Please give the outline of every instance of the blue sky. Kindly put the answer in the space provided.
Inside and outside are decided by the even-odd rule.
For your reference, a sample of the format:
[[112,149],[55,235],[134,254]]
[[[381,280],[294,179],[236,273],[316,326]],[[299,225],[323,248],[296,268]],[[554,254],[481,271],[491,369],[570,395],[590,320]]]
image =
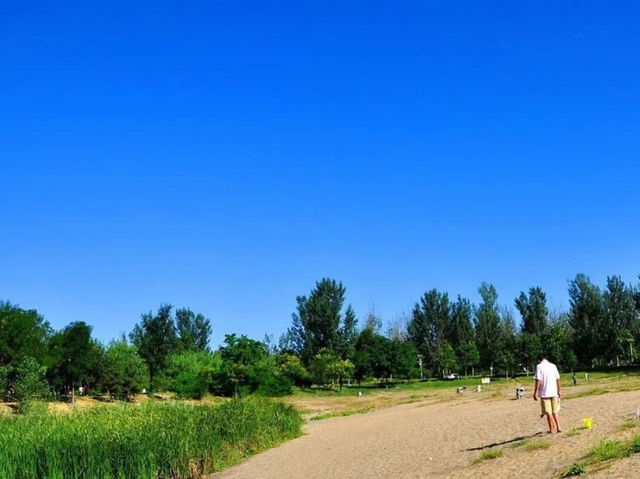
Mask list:
[[635,2],[536,2],[302,2],[109,2],[100,6],[76,2],[18,2],[0,6],[0,175],[3,185],[0,191],[0,298],[40,310],[56,329],[79,319],[93,324],[96,336],[105,341],[130,330],[141,314],[165,302],[202,312],[213,320],[214,346],[229,332],[245,333],[260,340],[266,332],[277,336],[289,325],[297,294],[306,294],[323,275],[342,280],[360,318],[373,307],[385,322],[408,310],[424,291],[434,287],[478,301],[477,288],[482,280],[495,283],[502,303],[512,306],[517,293],[537,284],[547,291],[551,308],[567,308],[567,280],[582,271],[601,284],[610,273],[635,282],[640,269],[640,163],[640,29]]

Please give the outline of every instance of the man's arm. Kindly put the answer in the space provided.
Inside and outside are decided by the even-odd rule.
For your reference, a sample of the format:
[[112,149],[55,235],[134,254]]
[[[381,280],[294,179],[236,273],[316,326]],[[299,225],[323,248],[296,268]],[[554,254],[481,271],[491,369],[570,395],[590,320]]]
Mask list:
[[559,399],[561,396],[561,381],[559,377],[556,381],[557,385],[557,390]]
[[540,384],[540,380],[536,379],[535,380],[534,390],[533,397],[534,401],[537,401],[537,394]]

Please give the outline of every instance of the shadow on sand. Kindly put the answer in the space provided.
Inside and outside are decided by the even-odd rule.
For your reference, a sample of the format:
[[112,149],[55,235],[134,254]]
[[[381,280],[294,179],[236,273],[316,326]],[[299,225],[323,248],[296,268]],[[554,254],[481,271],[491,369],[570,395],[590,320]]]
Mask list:
[[476,451],[491,448],[508,444],[536,437],[545,435],[545,432],[540,432],[527,436],[522,436],[500,442],[496,442],[491,444],[481,446],[465,449],[462,451]]

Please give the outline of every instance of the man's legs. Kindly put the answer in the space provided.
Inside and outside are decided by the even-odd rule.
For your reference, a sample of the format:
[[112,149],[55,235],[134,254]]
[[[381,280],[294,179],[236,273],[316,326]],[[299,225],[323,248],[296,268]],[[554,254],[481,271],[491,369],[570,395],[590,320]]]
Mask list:
[[555,424],[556,432],[560,433],[561,431],[562,433],[561,427],[560,429],[559,418],[558,413],[552,413],[553,421]]
[[553,433],[554,431],[554,421],[551,414],[547,413],[546,415],[548,423],[549,431],[549,433]]

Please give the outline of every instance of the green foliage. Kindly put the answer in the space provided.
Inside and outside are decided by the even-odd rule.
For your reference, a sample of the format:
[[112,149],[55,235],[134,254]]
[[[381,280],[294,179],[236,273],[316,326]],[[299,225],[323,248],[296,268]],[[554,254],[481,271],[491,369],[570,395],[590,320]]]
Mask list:
[[146,363],[149,369],[150,377],[150,390],[156,390],[156,379],[165,369],[169,356],[176,351],[177,343],[175,326],[171,315],[172,305],[161,305],[156,314],[150,312],[142,315],[140,323],[135,326],[130,336],[132,343],[136,346],[138,353]]
[[606,461],[612,459],[625,457],[631,453],[631,449],[627,443],[620,441],[604,439],[596,447],[591,450],[587,456],[588,460],[592,463]]
[[47,378],[56,391],[63,392],[70,390],[72,386],[78,387],[84,385],[91,387],[95,386],[99,379],[101,373],[103,356],[103,347],[91,337],[92,328],[84,322],[73,322],[50,338],[49,345],[49,354],[47,366]]
[[342,283],[328,278],[322,278],[308,296],[297,296],[297,314],[293,314],[293,325],[290,331],[289,341],[294,347],[298,347],[303,363],[308,364],[323,348],[332,351],[345,357],[350,353],[351,345],[355,335],[356,317],[350,305],[343,316],[342,312],[346,290]]
[[209,341],[211,334],[211,327],[210,320],[206,318],[201,314],[196,314],[187,308],[176,310],[177,351],[209,351]]
[[311,381],[311,375],[304,367],[300,358],[294,355],[285,353],[278,355],[274,358],[276,365],[278,375],[286,378],[294,384],[298,386],[303,386],[310,385]]
[[46,355],[46,344],[51,331],[49,324],[34,310],[25,310],[8,302],[0,302],[0,366],[6,366],[27,356],[32,357],[42,363]]
[[503,454],[504,454],[502,449],[489,449],[483,451],[480,456],[477,457],[474,462],[477,463],[482,461],[495,459],[503,456]]
[[606,349],[607,329],[605,323],[602,296],[599,288],[591,283],[590,278],[583,274],[578,274],[569,284],[570,309],[569,314],[569,322],[573,331],[573,349],[580,364],[587,366],[591,366],[597,358],[601,357]]
[[101,389],[106,392],[111,396],[120,399],[127,399],[132,395],[137,393],[149,387],[149,373],[147,365],[137,353],[136,349],[133,345],[129,345],[124,341],[119,341],[110,343],[105,353],[100,384]]
[[219,349],[222,360],[222,364],[217,383],[217,393],[229,396],[242,396],[254,392],[259,388],[260,384],[270,380],[266,379],[276,374],[275,360],[267,355],[266,347],[263,343],[250,339],[243,335],[239,337],[234,334],[225,336],[225,345]]
[[482,283],[479,290],[482,301],[475,311],[475,316],[476,342],[480,357],[480,362],[481,366],[487,369],[497,363],[497,356],[500,349],[500,341],[501,337],[500,324],[500,316],[497,301],[498,295],[494,286],[486,283]]
[[522,317],[522,331],[531,335],[539,337],[544,333],[547,327],[548,311],[546,304],[546,294],[538,287],[533,287],[529,289],[528,297],[523,291],[515,301],[515,304]]
[[451,308],[447,293],[442,293],[435,289],[433,289],[424,293],[419,302],[415,304],[412,313],[412,318],[409,324],[408,329],[409,336],[416,345],[420,354],[424,357],[425,363],[433,366],[436,373],[438,365],[434,363],[434,358],[441,350],[444,344],[447,340],[447,334],[450,330],[450,321]]
[[561,477],[565,478],[570,477],[586,474],[586,469],[585,465],[579,463],[575,463],[570,466],[566,468],[563,472]]
[[180,397],[193,398],[200,398],[208,392],[215,392],[217,383],[222,367],[222,359],[220,353],[213,353],[202,351],[189,351],[172,355],[168,361],[167,372],[168,376],[174,381],[173,387]]
[[0,479],[52,479],[81,477],[90,478],[154,479],[165,478],[185,479],[211,473],[245,457],[299,435],[302,421],[298,413],[291,407],[264,399],[252,399],[228,401],[218,406],[149,403],[139,406],[120,407],[113,405],[98,407],[63,416],[0,416],[0,429],[3,433],[3,447],[0,456]]
[[439,351],[437,351],[433,358],[433,362],[436,367],[446,375],[452,371],[457,370],[458,366],[456,355],[454,350],[452,346],[445,342]]
[[460,346],[458,356],[459,364],[463,365],[466,375],[468,371],[468,368],[477,365],[479,361],[479,353],[476,345],[474,341],[470,341]]
[[45,376],[46,368],[39,364],[36,359],[26,356],[14,367],[11,375],[13,384],[15,398],[18,402],[18,412],[25,413],[29,411],[32,399],[36,396],[46,395],[48,391]]
[[605,356],[611,361],[619,365],[622,358],[632,362],[630,343],[639,337],[639,312],[636,308],[633,288],[625,284],[619,276],[612,276],[607,278],[607,285],[603,295],[603,303],[607,329],[606,338],[606,346]]

